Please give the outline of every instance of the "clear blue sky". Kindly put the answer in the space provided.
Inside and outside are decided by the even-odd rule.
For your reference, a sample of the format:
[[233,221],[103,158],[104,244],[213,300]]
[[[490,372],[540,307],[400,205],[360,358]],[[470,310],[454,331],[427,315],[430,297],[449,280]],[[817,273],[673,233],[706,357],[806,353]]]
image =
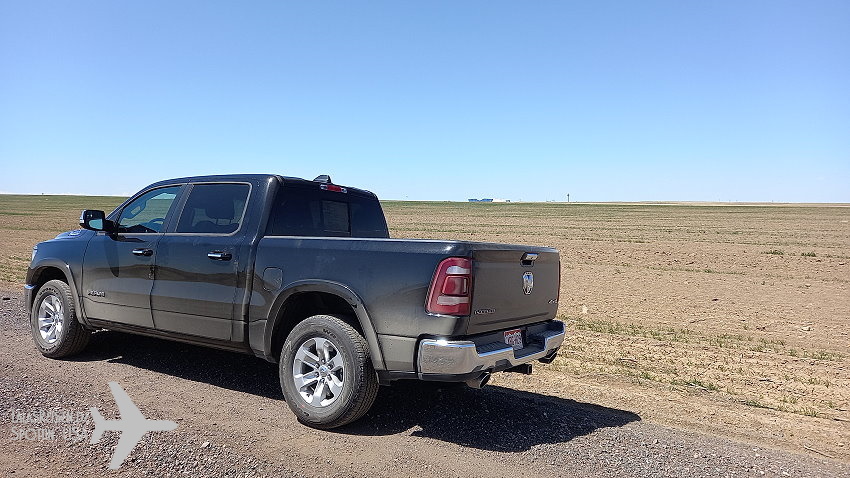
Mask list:
[[36,193],[129,194],[154,181],[175,176],[240,172],[271,172],[308,178],[327,172],[339,183],[367,188],[386,199],[459,200],[474,197],[544,200],[626,201],[637,200],[700,200],[850,202],[850,1],[724,1],[519,2],[479,1],[292,2],[0,1],[0,192]]

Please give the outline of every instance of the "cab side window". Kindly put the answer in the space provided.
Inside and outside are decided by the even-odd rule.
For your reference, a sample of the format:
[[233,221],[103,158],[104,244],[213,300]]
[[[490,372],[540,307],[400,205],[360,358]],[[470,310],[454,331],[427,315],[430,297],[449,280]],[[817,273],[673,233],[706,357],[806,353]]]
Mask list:
[[123,208],[118,220],[119,233],[160,233],[168,213],[181,186],[174,186],[151,190],[141,195]]
[[182,212],[175,232],[182,233],[230,234],[238,230],[242,220],[250,188],[248,184],[196,184],[192,188]]
[[279,191],[274,203],[266,234],[272,236],[343,237],[389,238],[389,234],[380,204],[374,196],[368,196],[351,193],[343,194],[321,190],[317,187],[287,186]]

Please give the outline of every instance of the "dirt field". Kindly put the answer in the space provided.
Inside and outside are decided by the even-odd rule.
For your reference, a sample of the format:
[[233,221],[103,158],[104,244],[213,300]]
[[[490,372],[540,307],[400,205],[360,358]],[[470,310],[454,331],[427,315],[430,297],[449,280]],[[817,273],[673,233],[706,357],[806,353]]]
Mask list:
[[850,207],[772,205],[524,204],[390,203],[385,206],[394,237],[457,238],[543,245],[559,248],[562,257],[561,314],[574,332],[554,366],[563,373],[548,373],[561,394],[610,406],[632,406],[644,419],[801,450],[813,450],[850,460],[850,329]]
[[[276,366],[250,356],[114,332],[97,332],[85,352],[71,360],[52,360],[35,353],[20,292],[0,289],[5,299],[0,304],[0,474],[5,477],[73,476],[78,477],[341,477],[541,477],[725,477],[746,476],[842,478],[850,475],[850,464],[816,455],[771,449],[726,438],[679,430],[643,419],[627,407],[618,409],[561,397],[573,392],[559,389],[551,374],[527,377],[507,373],[498,384],[479,390],[413,382],[382,388],[373,409],[358,422],[329,432],[311,429],[298,423],[283,401]],[[117,472],[107,468],[118,433],[107,432],[97,445],[87,443],[92,429],[89,407],[97,407],[109,420],[119,415],[105,382],[118,381],[148,418],[176,420],[177,430],[147,434]],[[67,425],[15,422],[9,411],[34,412],[57,409],[84,416],[73,425],[82,429],[80,435],[68,433]]]
[[[569,323],[570,335],[557,361],[528,377],[496,376],[493,384],[628,411],[651,423],[731,438],[758,445],[850,461],[850,297],[850,206],[591,204],[497,204],[388,202],[384,205],[393,237],[452,238],[553,246],[561,250],[562,270],[560,315]],[[0,247],[0,281],[19,287],[34,243],[76,226],[79,211],[87,206],[108,209],[120,202],[120,198],[97,198],[0,196],[3,240]]]

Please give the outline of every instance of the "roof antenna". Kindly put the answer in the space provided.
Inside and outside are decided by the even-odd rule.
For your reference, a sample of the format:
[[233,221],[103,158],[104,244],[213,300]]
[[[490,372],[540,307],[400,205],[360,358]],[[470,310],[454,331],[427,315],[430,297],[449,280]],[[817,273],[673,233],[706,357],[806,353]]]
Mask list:
[[319,175],[312,181],[328,184],[333,184],[329,175]]

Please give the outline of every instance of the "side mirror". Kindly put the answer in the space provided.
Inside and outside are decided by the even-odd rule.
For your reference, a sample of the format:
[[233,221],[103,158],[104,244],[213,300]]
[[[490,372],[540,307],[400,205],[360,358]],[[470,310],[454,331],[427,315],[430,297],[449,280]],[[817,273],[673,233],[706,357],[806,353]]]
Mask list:
[[79,222],[80,226],[89,230],[111,232],[112,228],[112,222],[105,219],[105,213],[100,210],[84,210],[81,214]]

